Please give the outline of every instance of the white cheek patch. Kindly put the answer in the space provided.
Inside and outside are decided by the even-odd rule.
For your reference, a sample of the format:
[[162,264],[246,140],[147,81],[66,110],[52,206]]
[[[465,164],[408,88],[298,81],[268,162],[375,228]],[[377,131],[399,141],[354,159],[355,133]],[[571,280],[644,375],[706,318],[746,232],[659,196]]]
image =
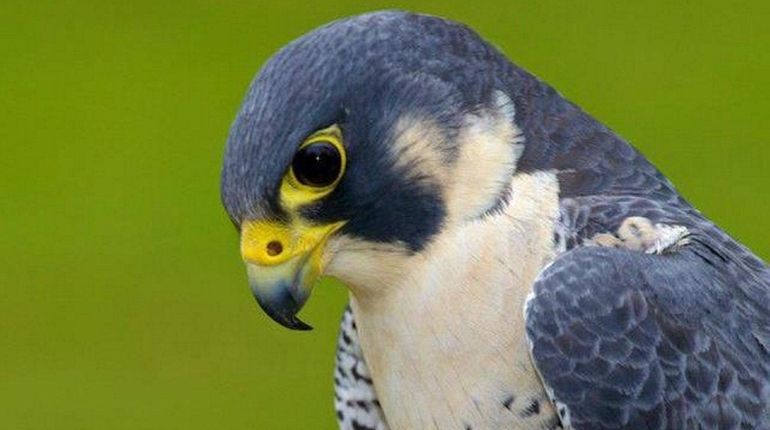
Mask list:
[[394,129],[394,136],[393,145],[391,149],[396,167],[407,176],[403,180],[410,181],[428,181],[435,184],[441,184],[447,180],[447,171],[445,166],[449,161],[441,148],[446,146],[446,138],[440,127],[431,120],[412,116],[405,116],[399,119]]
[[466,118],[466,123],[459,137],[459,155],[451,170],[446,188],[446,197],[449,222],[472,219],[481,215],[496,206],[509,185],[516,168],[516,164],[524,149],[524,138],[522,132],[515,124],[515,111],[513,103],[504,93],[497,91],[495,99],[495,104],[493,108],[480,114],[469,114]]
[[456,141],[451,145],[459,148],[455,159],[450,159],[447,149],[446,133],[432,120],[409,116],[402,117],[396,125],[392,150],[396,164],[411,181],[427,181],[439,187],[446,203],[448,223],[473,219],[485,213],[497,205],[508,187],[516,168],[516,164],[524,149],[524,136],[515,123],[515,111],[513,103],[507,95],[498,91],[492,106],[486,110],[467,114]]

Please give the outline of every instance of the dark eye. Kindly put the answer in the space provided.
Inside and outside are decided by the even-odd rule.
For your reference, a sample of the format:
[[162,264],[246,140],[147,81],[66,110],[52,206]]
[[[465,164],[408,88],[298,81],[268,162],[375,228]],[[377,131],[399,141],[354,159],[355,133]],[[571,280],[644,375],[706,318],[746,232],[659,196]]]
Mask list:
[[329,142],[323,141],[318,141],[304,147],[299,150],[295,155],[292,162],[292,169],[295,177],[301,184],[314,187],[323,187],[331,185],[338,179],[342,166],[342,158],[337,148]]

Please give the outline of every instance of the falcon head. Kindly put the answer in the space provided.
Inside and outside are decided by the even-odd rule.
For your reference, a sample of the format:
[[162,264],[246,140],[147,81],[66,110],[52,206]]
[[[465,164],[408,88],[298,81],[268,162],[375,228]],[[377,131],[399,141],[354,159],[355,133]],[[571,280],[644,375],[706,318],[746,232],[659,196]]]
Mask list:
[[460,225],[494,212],[510,197],[509,183],[523,150],[524,132],[518,128],[517,96],[536,82],[465,26],[434,17],[398,12],[379,12],[331,23],[288,44],[267,62],[252,83],[229,134],[222,173],[221,200],[240,233],[240,248],[252,291],[263,310],[276,321],[292,330],[311,328],[296,317],[318,277],[325,275],[341,279],[356,296],[386,296],[393,281],[425,268],[424,250],[443,245],[437,238]]

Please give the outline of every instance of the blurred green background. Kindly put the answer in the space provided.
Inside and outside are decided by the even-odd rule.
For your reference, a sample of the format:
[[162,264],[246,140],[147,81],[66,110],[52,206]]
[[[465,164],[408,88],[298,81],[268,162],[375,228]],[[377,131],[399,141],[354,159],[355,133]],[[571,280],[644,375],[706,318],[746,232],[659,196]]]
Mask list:
[[0,4],[0,382],[0,429],[213,429],[334,429],[331,376],[338,316],[347,298],[342,286],[326,284],[317,289],[304,315],[317,329],[309,333],[288,332],[270,321],[259,311],[248,290],[239,258],[236,235],[219,204],[218,177],[225,136],[250,79],[270,54],[295,37],[329,20],[369,10],[397,7],[441,15],[466,22],[520,63],[641,148],[696,206],[767,260],[770,255],[767,185],[770,178],[770,56],[769,7],[767,2],[565,2],[543,1],[456,2],[438,1],[391,2],[342,0],[333,2],[272,2],[217,0],[181,2],[28,1],[4,0]]

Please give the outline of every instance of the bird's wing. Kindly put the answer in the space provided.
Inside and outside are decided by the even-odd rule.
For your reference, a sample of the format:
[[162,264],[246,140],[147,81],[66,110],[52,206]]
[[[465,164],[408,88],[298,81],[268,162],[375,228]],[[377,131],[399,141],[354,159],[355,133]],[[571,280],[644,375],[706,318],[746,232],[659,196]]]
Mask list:
[[343,316],[338,338],[334,376],[335,396],[335,406],[338,422],[341,430],[388,430],[380,404],[376,396],[371,378],[360,347],[353,314],[348,306]]
[[540,274],[525,310],[527,333],[532,349],[532,359],[567,429],[749,429],[770,428],[770,284],[767,279],[747,272],[738,274],[742,266],[703,241],[693,240],[689,245],[668,254],[650,255],[623,249],[592,247],[577,248],[560,256]]

